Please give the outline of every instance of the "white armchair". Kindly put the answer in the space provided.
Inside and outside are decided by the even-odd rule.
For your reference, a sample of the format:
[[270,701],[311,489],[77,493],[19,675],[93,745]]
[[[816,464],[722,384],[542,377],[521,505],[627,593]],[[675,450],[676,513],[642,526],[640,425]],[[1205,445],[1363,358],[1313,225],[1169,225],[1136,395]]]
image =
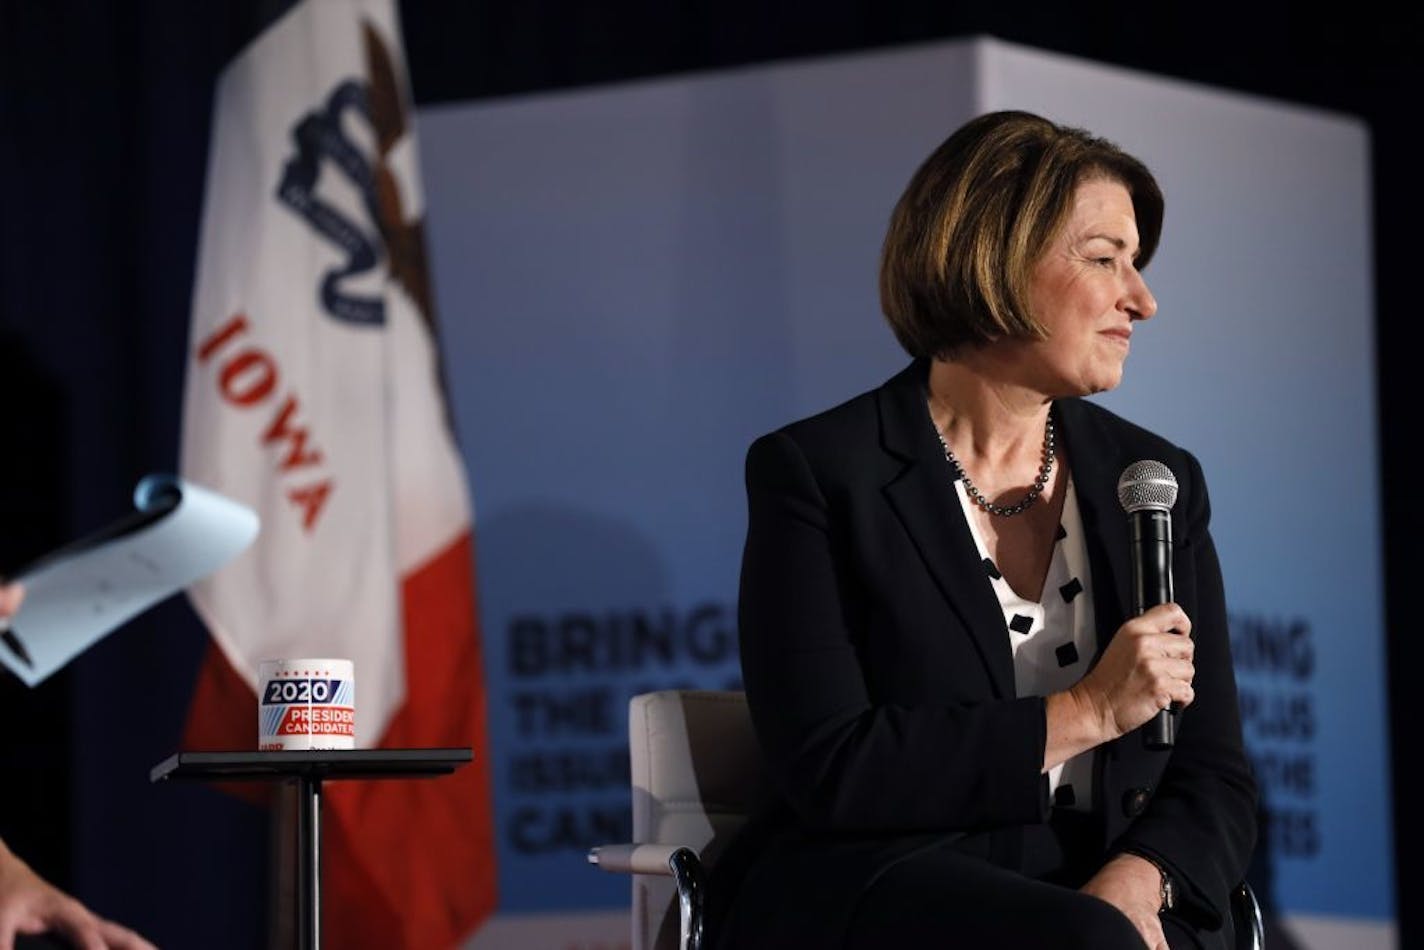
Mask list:
[[[669,690],[637,695],[630,700],[629,729],[634,843],[593,848],[587,859],[605,871],[632,873],[632,950],[701,950],[704,933],[702,916],[706,885],[705,871],[769,791],[743,693],[737,692]],[[672,913],[675,898],[679,913]]]
[[[588,860],[602,870],[632,874],[632,950],[706,950],[704,915],[708,871],[729,840],[770,793],[743,692],[667,690],[634,696],[630,702],[629,731],[634,843],[603,846],[590,850]],[[1264,933],[1259,905],[1244,880],[1231,897],[1239,950],[1264,950]]]

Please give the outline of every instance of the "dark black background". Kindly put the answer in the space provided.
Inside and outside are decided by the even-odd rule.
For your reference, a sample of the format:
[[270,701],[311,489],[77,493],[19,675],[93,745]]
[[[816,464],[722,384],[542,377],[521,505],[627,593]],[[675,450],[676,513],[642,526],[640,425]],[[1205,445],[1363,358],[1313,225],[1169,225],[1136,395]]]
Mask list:
[[[132,484],[147,471],[176,469],[183,364],[214,77],[245,41],[286,6],[285,0],[0,1],[0,413],[0,573],[127,510]],[[1401,777],[1411,751],[1411,696],[1421,694],[1420,651],[1408,584],[1420,571],[1420,502],[1413,483],[1411,401],[1420,334],[1415,306],[1421,206],[1415,149],[1424,14],[1413,6],[1358,2],[1317,7],[1281,2],[1134,5],[840,0],[802,3],[502,0],[471,2],[404,0],[402,14],[415,97],[423,105],[977,35],[1353,114],[1368,121],[1373,146],[1378,369],[1396,842],[1420,841],[1420,822]],[[202,788],[149,787],[147,770],[175,748],[205,636],[185,602],[176,598],[129,625],[34,692],[4,676],[0,695],[6,737],[0,748],[0,837],[94,905],[173,946],[253,946],[265,932],[266,821],[261,813]],[[1424,914],[1408,898],[1419,878],[1405,850],[1397,855],[1402,946],[1424,940]],[[1337,503],[1355,507],[1365,486],[1341,483]],[[1320,464],[1329,465],[1333,433],[1320,431]]]

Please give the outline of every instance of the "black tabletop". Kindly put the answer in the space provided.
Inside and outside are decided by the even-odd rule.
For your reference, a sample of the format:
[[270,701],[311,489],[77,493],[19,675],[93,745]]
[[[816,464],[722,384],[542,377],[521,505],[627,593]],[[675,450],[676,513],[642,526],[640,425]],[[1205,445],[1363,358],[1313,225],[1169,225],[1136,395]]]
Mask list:
[[175,779],[238,781],[313,778],[326,780],[419,778],[448,774],[472,760],[471,748],[426,748],[422,749],[368,749],[301,751],[177,752],[153,767],[149,776],[152,782]]

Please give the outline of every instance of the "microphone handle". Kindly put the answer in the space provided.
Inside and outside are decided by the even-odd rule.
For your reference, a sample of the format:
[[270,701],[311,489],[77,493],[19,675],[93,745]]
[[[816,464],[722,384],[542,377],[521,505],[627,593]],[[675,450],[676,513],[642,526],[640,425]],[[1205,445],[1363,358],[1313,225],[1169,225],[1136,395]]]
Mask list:
[[[1173,600],[1171,533],[1170,512],[1162,509],[1147,509],[1131,513],[1130,518],[1133,584],[1133,606],[1136,614],[1140,615],[1150,608]],[[1144,745],[1151,750],[1164,750],[1174,747],[1177,722],[1182,708],[1180,703],[1174,701],[1168,709],[1161,710],[1143,726]]]

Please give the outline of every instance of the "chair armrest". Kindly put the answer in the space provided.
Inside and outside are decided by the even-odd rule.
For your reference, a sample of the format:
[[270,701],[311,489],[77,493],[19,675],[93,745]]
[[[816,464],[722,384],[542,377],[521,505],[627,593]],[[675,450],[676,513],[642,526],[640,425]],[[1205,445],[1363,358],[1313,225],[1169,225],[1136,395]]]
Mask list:
[[[673,863],[675,856],[681,864],[689,860],[700,865],[696,852],[684,846],[672,844],[648,844],[626,843],[600,846],[590,849],[587,855],[588,862],[607,872],[675,876]],[[678,857],[680,851],[687,854]]]
[[673,878],[678,896],[680,924],[680,950],[700,950],[704,945],[706,874],[699,856],[693,849],[681,845],[639,844],[628,843],[595,847],[588,852],[587,860],[602,870],[610,872],[655,875]]

